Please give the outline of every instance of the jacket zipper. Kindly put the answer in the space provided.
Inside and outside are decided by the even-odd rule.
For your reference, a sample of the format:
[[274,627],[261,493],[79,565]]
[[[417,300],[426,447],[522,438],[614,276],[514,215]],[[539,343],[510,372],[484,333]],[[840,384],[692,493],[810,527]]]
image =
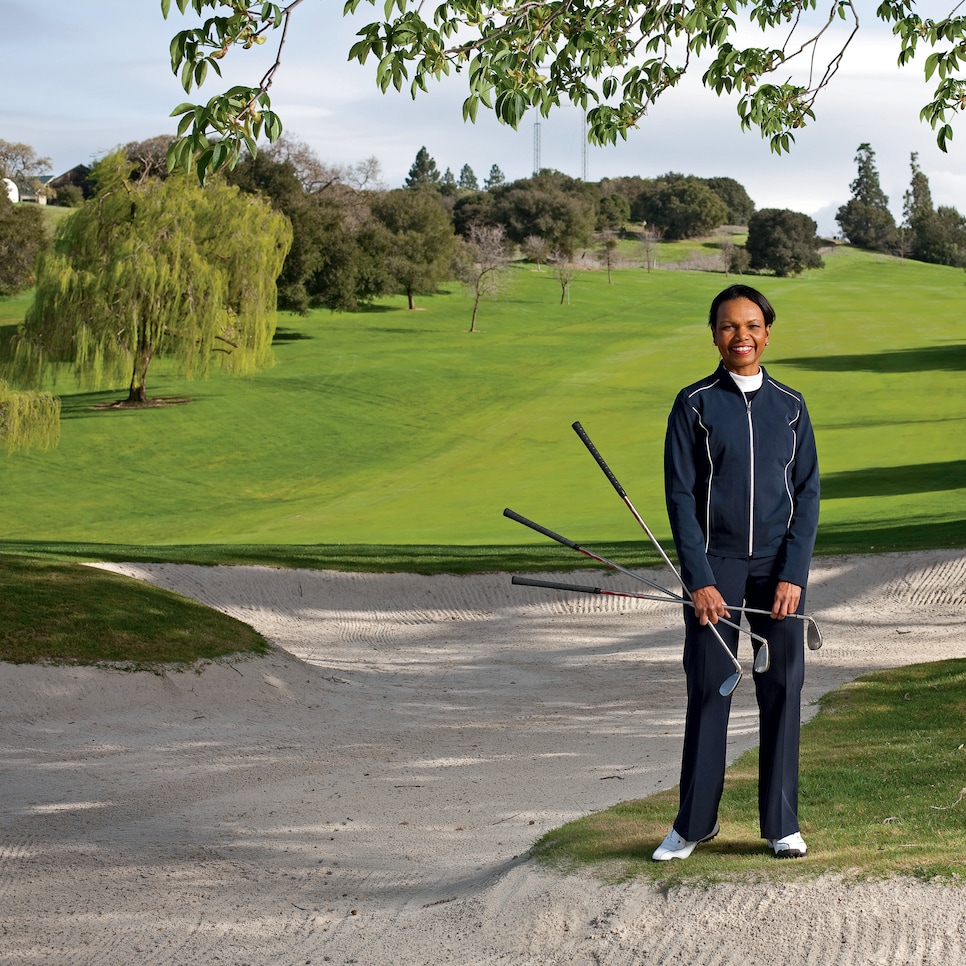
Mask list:
[[754,533],[755,480],[755,466],[754,433],[751,411],[751,401],[745,396],[745,401],[748,426],[750,471],[749,478],[749,519],[748,542],[748,558],[753,557]]

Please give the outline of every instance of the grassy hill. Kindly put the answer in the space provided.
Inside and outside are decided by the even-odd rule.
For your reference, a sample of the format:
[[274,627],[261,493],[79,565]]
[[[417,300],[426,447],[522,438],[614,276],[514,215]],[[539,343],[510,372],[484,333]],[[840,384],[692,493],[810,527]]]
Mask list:
[[[564,306],[553,274],[518,267],[499,302],[483,304],[476,334],[468,334],[470,301],[457,289],[421,299],[414,313],[392,299],[363,314],[281,315],[274,367],[247,378],[184,383],[172,369],[153,368],[148,390],[157,396],[190,396],[192,403],[138,412],[97,409],[125,392],[80,393],[66,374],[58,383],[65,416],[59,450],[3,458],[0,500],[6,550],[123,544],[128,557],[139,547],[207,544],[264,547],[287,544],[468,545],[543,544],[547,541],[502,517],[505,505],[590,546],[639,539],[637,527],[569,426],[580,419],[658,536],[668,535],[660,475],[665,418],[677,389],[711,370],[718,359],[704,320],[711,297],[734,277],[697,272],[620,270],[609,287],[604,271],[580,273]],[[793,279],[747,278],[770,296],[779,314],[765,361],[771,374],[805,392],[816,428],[824,486],[820,548],[830,551],[966,545],[966,350],[962,271],[840,249],[826,256],[827,268]],[[27,301],[0,301],[0,325],[17,323]]]

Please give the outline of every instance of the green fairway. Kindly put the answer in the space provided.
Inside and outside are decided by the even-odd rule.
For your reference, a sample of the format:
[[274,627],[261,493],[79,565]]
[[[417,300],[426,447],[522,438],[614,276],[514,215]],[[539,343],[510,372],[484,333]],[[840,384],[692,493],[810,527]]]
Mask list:
[[[281,315],[273,367],[251,377],[186,383],[158,364],[148,379],[152,396],[191,396],[190,404],[137,412],[96,409],[126,392],[80,392],[66,373],[55,386],[63,401],[62,442],[54,452],[16,454],[3,459],[1,501],[7,549],[70,551],[70,545],[126,545],[151,556],[151,547],[189,548],[201,544],[268,549],[293,544],[488,546],[549,543],[501,515],[505,505],[591,547],[640,538],[636,525],[569,426],[580,419],[658,537],[667,538],[661,467],[665,418],[677,389],[711,371],[718,359],[703,318],[712,295],[736,278],[711,273],[618,271],[610,287],[603,271],[580,273],[572,285],[571,304],[561,306],[554,276],[518,267],[500,301],[482,305],[478,334],[468,334],[470,302],[458,289],[418,300],[415,313],[395,299],[361,314]],[[827,268],[794,279],[746,278],[766,291],[779,312],[765,364],[773,375],[805,392],[815,424],[823,473],[822,552],[966,545],[966,412],[963,272],[842,249],[826,256]],[[14,325],[28,302],[24,298],[0,301],[0,325]],[[549,544],[549,558],[570,562],[572,552]]]

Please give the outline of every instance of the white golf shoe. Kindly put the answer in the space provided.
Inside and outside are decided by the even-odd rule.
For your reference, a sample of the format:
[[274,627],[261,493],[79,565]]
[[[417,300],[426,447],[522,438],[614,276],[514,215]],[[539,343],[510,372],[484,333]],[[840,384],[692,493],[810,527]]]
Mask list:
[[718,835],[720,830],[720,826],[717,821],[709,834],[695,841],[688,841],[681,837],[672,826],[671,829],[661,844],[654,852],[651,858],[655,861],[664,861],[687,858],[699,844],[710,841]]
[[767,840],[768,847],[772,849],[776,857],[780,859],[789,858],[797,858],[805,856],[807,852],[807,846],[800,832],[796,832],[777,840]]

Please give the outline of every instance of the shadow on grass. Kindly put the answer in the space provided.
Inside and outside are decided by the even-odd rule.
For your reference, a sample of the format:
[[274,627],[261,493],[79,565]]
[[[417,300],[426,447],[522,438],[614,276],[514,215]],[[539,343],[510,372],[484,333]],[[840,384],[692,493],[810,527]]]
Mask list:
[[887,496],[958,489],[966,485],[966,460],[954,460],[945,462],[933,462],[894,467],[873,467],[822,475],[822,499],[835,499],[874,496]]
[[[564,571],[587,569],[587,558],[559,548],[536,545],[460,546],[413,546],[338,544],[289,545],[234,545],[212,544],[158,546],[50,541],[24,541],[0,540],[0,553],[67,560],[119,562],[162,562],[203,565],[258,565],[375,573],[413,573],[421,575]],[[655,567],[662,563],[655,550],[638,542],[596,544],[595,550],[630,567]]]
[[162,389],[149,394],[149,398],[156,404],[142,407],[120,407],[114,408],[112,404],[123,402],[127,397],[127,389],[114,389],[106,391],[79,393],[61,396],[61,420],[96,417],[107,418],[117,418],[137,416],[153,412],[161,412],[172,409],[172,405],[165,405],[164,400],[175,400],[177,405],[195,403],[211,394],[192,391],[190,397]]
[[297,341],[312,340],[314,337],[298,330],[278,327],[273,338],[273,344]]
[[901,523],[886,527],[873,527],[866,525],[851,525],[839,527],[820,524],[816,545],[816,555],[833,555],[875,552],[919,551],[925,549],[955,549],[966,547],[966,517],[958,520],[917,523]]
[[944,346],[934,346],[877,353],[816,357],[782,358],[782,365],[815,371],[838,372],[866,371],[884,373],[927,372],[931,370],[966,370],[966,343]]

